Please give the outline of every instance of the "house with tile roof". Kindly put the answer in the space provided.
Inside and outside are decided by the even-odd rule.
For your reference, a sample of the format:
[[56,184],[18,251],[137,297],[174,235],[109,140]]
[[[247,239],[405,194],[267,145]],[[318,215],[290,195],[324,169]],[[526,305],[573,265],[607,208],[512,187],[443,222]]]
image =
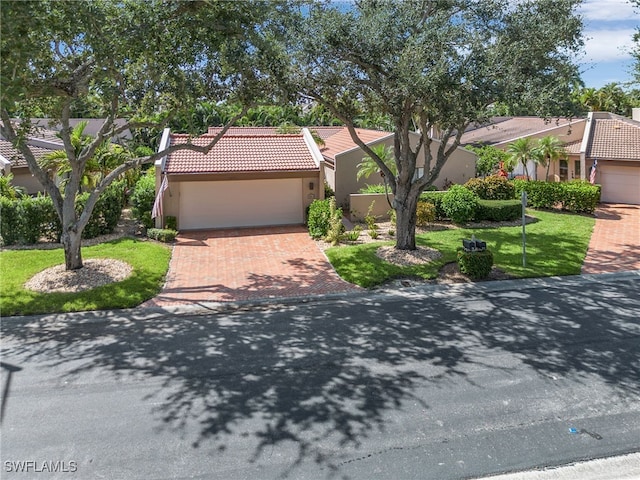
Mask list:
[[[550,165],[548,181],[567,181],[576,179],[589,180],[592,166],[596,164],[595,182],[602,187],[601,202],[640,204],[640,109],[634,109],[634,120],[607,112],[590,112],[586,118],[549,120],[533,117],[501,117],[493,119],[489,124],[472,126],[462,136],[462,145],[491,145],[505,149],[511,143],[519,138],[528,137],[537,139],[550,135],[556,136],[565,144],[566,158],[560,159]],[[532,164],[529,169],[536,179],[544,179],[547,171],[545,167],[536,167]],[[516,170],[516,174],[522,171]]]
[[[0,137],[0,170],[3,175],[14,175],[11,182],[13,186],[22,188],[28,194],[34,194],[45,191],[42,185],[31,172],[23,155],[13,147],[12,143]],[[64,149],[64,146],[61,139],[56,136],[56,132],[48,129],[42,129],[27,138],[27,142],[36,159],[39,160],[54,151]]]
[[[162,217],[156,217],[156,225],[161,227],[166,216],[176,216],[178,229],[185,230],[295,224],[304,224],[307,207],[316,199],[322,199],[324,195],[323,158],[310,132],[305,128],[298,134],[278,134],[273,130],[262,129],[258,130],[234,128],[221,137],[211,150],[206,154],[187,149],[174,150],[156,163],[156,191],[160,192],[163,178],[167,178],[167,188],[161,193]],[[197,137],[171,133],[167,128],[158,147],[162,150],[171,146],[189,143],[200,146],[207,146],[219,131],[214,129],[204,135]]]
[[[358,165],[367,154],[352,140],[346,127],[314,127],[324,144],[321,149],[325,162],[325,177],[328,185],[334,190],[337,202],[345,208],[349,208],[349,196],[356,193],[368,184],[383,184],[383,179],[378,173],[368,178],[357,179]],[[449,182],[458,183],[464,183],[475,176],[475,170],[476,154],[458,147],[443,167],[434,185],[441,188]],[[390,132],[362,129],[355,129],[359,136],[365,143],[371,147],[383,144],[392,149],[394,145],[394,134]],[[425,154],[422,150],[418,155],[416,170],[416,175],[423,175],[425,162]],[[440,142],[436,140],[431,143],[431,153],[435,159]],[[416,145],[419,138],[418,133],[410,133]]]
[[[29,169],[26,161],[20,152],[13,148],[12,144],[0,135],[0,172],[5,175],[13,174],[12,185],[23,188],[29,195],[44,192],[44,188]],[[27,142],[37,161],[53,151],[64,150],[64,144],[59,135],[61,125],[52,124],[50,119],[32,118],[31,123],[36,128],[27,136]],[[90,136],[95,136],[102,126],[104,119],[93,119],[71,118],[68,123],[72,129],[80,122],[86,122],[84,133]],[[126,130],[111,141],[118,142],[129,140],[132,136],[130,130]],[[114,126],[119,127],[126,122],[122,119],[117,119]]]
[[[360,189],[369,184],[382,184],[383,180],[379,173],[368,178],[357,179],[358,165],[367,154],[353,141],[347,128],[343,126],[317,126],[307,128],[323,142],[319,147],[324,160],[323,174],[327,184],[335,193],[337,203],[348,211],[350,204],[350,195],[358,193]],[[457,149],[442,169],[434,185],[441,187],[450,182],[457,183],[463,183],[475,176],[475,154],[464,149]],[[394,144],[394,134],[390,132],[368,129],[356,128],[357,135],[367,144],[372,147],[383,144],[392,149]],[[233,135],[241,133],[255,135],[272,135],[278,132],[278,127],[232,127],[227,131],[227,135]],[[424,168],[424,152],[419,155],[416,174],[422,175]],[[221,127],[210,127],[207,133],[211,135],[221,132]],[[436,155],[439,142],[435,141],[431,146],[432,154]],[[416,143],[418,142],[418,134],[412,134]]]

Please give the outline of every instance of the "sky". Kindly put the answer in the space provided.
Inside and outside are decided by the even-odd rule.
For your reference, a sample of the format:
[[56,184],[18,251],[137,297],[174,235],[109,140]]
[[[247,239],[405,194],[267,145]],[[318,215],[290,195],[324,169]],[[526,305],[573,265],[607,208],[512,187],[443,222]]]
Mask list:
[[[585,0],[579,11],[583,18],[584,26],[585,51],[583,58],[577,60],[582,72],[582,78],[586,87],[600,88],[609,83],[617,83],[621,84],[632,81],[632,75],[630,71],[634,64],[630,52],[633,47],[633,37],[634,33],[640,25],[640,9],[630,4],[628,0]],[[639,88],[640,85],[636,84],[630,88]]]

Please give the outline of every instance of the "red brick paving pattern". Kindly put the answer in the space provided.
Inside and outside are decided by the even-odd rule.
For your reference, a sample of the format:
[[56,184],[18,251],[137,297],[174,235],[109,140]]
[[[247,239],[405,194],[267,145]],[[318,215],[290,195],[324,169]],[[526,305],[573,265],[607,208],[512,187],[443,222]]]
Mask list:
[[318,295],[356,291],[361,288],[341,280],[320,249],[302,226],[271,227],[189,232],[179,234],[174,248],[165,286],[158,296],[147,302],[142,306],[164,306],[208,302],[222,302]]
[[596,222],[582,270],[582,274],[618,272],[623,271],[640,270],[640,205],[610,204],[601,204],[596,211]]

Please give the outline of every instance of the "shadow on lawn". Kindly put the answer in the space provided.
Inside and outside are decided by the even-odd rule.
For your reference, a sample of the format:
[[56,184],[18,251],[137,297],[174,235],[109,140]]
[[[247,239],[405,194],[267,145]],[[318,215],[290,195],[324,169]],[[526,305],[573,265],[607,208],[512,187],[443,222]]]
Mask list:
[[502,369],[487,352],[506,352],[542,375],[559,375],[578,382],[599,381],[610,385],[613,394],[634,399],[640,392],[640,303],[637,280],[621,281],[582,292],[569,279],[543,290],[515,289],[484,294],[482,286],[466,292],[464,297],[422,295],[410,300],[393,297],[384,303],[363,299],[324,305],[291,307],[280,310],[182,318],[149,314],[125,312],[108,315],[99,312],[75,314],[70,321],[53,316],[2,324],[3,359],[18,367],[30,366],[66,368],[65,378],[71,381],[82,373],[160,380],[150,412],[164,428],[185,432],[188,425],[197,427],[192,447],[218,450],[220,454],[227,449],[230,435],[245,435],[254,462],[276,447],[294,444],[299,454],[282,476],[291,476],[298,463],[311,459],[336,476],[344,455],[321,447],[326,440],[352,449],[374,433],[383,432],[390,413],[401,410],[404,402],[424,403],[419,394],[420,389],[454,381],[466,381],[466,371],[477,362],[484,368]]

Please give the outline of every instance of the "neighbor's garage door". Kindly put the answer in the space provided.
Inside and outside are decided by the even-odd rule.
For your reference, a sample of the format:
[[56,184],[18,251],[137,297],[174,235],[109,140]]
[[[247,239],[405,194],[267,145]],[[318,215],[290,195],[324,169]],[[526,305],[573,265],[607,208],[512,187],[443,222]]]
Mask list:
[[601,202],[618,203],[640,204],[640,166],[631,167],[631,166],[608,165],[603,162],[599,162],[598,168],[600,176],[599,181],[602,187],[601,198]]
[[302,179],[277,179],[209,182],[183,182],[180,189],[180,211],[178,221],[178,227],[183,230],[293,224],[302,224],[304,220],[302,201]]

